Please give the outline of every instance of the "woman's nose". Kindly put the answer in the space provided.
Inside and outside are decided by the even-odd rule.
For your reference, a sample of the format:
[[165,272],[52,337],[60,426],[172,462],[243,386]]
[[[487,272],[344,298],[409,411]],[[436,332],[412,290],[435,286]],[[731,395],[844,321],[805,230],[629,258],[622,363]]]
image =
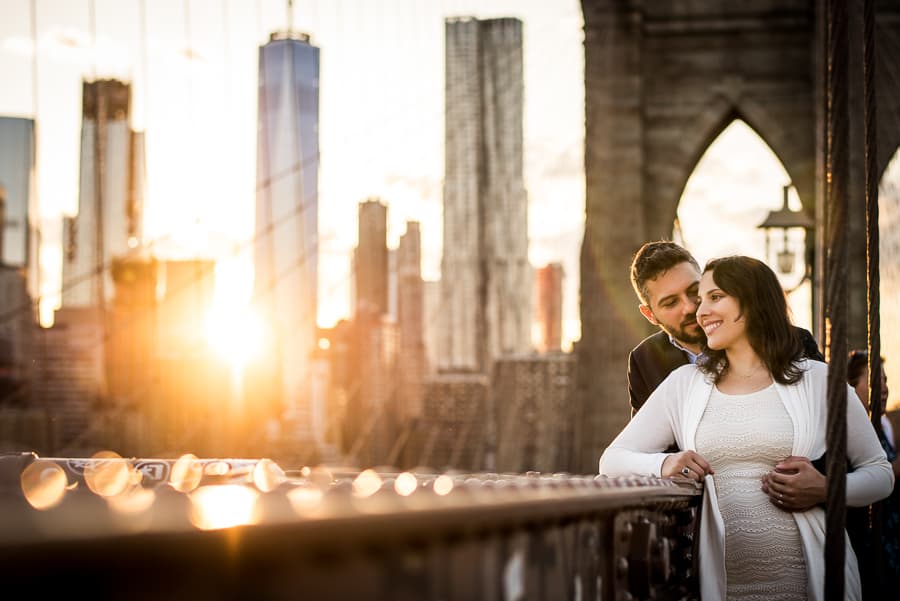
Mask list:
[[707,313],[707,310],[703,302],[698,299],[696,302],[696,314],[698,317]]

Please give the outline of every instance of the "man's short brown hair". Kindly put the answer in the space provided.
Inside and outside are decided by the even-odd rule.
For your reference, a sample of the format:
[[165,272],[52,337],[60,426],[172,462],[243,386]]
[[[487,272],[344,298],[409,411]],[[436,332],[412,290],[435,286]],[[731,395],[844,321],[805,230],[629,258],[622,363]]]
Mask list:
[[694,266],[699,273],[700,267],[696,260],[686,249],[671,241],[662,240],[645,243],[634,255],[630,271],[630,279],[635,292],[643,304],[650,305],[649,292],[646,286],[647,281],[656,279],[660,275],[681,263],[687,262]]

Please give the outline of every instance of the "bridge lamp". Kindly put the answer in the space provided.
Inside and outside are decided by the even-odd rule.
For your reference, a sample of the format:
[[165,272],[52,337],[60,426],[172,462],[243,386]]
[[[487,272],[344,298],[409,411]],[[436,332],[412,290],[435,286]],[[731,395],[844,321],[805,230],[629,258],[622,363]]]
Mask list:
[[[803,228],[804,232],[810,231],[814,226],[814,221],[803,211],[794,211],[788,208],[788,196],[791,185],[784,185],[783,190],[783,205],[781,209],[769,212],[766,218],[758,227],[765,230],[765,254],[767,262],[770,256],[771,238],[779,236],[777,231],[781,230],[782,243],[781,248],[776,255],[776,265],[779,272],[784,275],[789,274],[793,271],[796,255],[789,242],[788,231],[795,228]],[[809,265],[807,265],[807,273],[803,279],[807,278]]]

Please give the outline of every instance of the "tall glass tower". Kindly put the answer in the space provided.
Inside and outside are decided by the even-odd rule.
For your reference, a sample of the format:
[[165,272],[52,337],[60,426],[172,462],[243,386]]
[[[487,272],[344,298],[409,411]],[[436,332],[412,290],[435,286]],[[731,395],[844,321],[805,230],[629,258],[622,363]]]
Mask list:
[[310,355],[314,348],[317,316],[318,212],[319,122],[319,49],[311,44],[308,36],[291,31],[272,34],[259,53],[258,141],[255,258],[255,299],[261,314],[268,319],[281,383],[281,397],[290,426],[296,435],[309,437],[309,375]]

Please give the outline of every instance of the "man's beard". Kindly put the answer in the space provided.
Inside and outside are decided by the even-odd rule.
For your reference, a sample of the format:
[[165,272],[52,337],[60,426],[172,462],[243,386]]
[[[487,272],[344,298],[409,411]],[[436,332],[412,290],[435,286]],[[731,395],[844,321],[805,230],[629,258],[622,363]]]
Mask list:
[[[695,320],[682,322],[676,329],[662,322],[658,322],[661,328],[672,337],[679,341],[690,344],[700,344],[706,341],[705,333]],[[689,331],[688,328],[696,329],[696,333]]]

